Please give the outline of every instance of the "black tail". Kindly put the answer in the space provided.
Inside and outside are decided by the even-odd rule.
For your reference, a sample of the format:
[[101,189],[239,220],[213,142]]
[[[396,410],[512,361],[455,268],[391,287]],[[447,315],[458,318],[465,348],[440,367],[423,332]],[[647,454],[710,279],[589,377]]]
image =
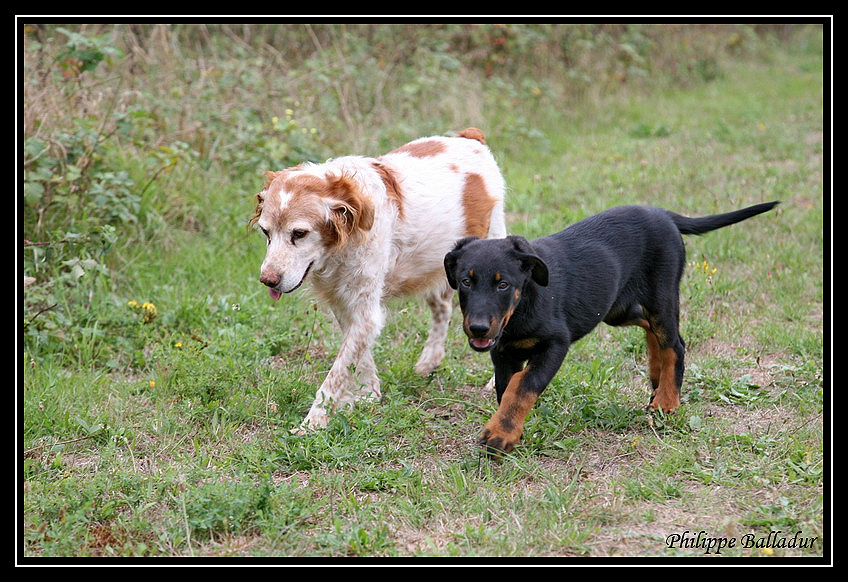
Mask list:
[[682,234],[693,234],[698,235],[739,222],[772,209],[779,201],[759,204],[746,208],[728,213],[720,214],[697,218],[691,218],[672,213],[670,213],[674,222]]

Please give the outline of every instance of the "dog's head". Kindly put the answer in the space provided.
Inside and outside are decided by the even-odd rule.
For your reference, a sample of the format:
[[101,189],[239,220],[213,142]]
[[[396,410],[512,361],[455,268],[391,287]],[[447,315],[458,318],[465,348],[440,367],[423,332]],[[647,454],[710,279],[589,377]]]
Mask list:
[[267,238],[267,252],[261,268],[260,281],[268,286],[272,298],[279,299],[282,293],[289,293],[301,286],[312,268],[320,268],[326,257],[343,248],[353,239],[363,240],[367,231],[371,229],[374,219],[374,204],[362,192],[356,180],[351,175],[318,171],[319,166],[299,166],[287,170],[265,173],[266,181],[262,191],[256,195],[256,210],[249,223],[256,226]]
[[463,314],[463,328],[469,339],[470,346],[477,351],[487,351],[493,348],[502,334],[529,284],[548,286],[548,268],[526,239],[516,236],[510,236],[504,239],[482,239],[471,237],[461,239],[445,257],[444,262],[446,274],[450,285],[459,291],[460,306]]

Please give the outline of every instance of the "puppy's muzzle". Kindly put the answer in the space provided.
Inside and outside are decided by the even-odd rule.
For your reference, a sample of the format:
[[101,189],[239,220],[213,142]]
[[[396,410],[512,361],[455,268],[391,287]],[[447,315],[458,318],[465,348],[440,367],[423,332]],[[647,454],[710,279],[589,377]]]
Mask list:
[[492,321],[488,320],[474,319],[466,318],[464,324],[464,330],[469,339],[469,343],[472,348],[477,351],[488,351],[494,346],[501,331],[496,329]]

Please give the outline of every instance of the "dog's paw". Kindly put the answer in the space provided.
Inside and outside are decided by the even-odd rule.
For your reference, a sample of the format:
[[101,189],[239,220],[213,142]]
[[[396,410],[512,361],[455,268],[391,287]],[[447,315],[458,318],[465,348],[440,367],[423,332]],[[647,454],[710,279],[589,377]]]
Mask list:
[[363,388],[358,395],[357,399],[366,402],[378,402],[382,399],[382,395],[379,386],[374,387],[363,387]]
[[309,430],[315,430],[325,428],[327,427],[330,418],[324,409],[313,406],[298,428],[292,430],[292,434],[302,435],[306,434]]
[[435,369],[437,367],[428,362],[423,362],[423,363],[419,361],[414,367],[414,372],[420,376],[424,377],[429,376]]
[[429,354],[425,351],[421,356],[415,365],[414,368],[415,373],[424,377],[428,376],[434,372],[436,368],[438,368],[443,359],[443,352],[440,354],[437,353],[433,354]]
[[499,457],[503,454],[512,452],[520,438],[520,433],[516,434],[509,434],[486,427],[477,442],[478,446],[482,447],[487,454],[494,457]]
[[668,413],[673,411],[680,407],[680,399],[678,393],[673,390],[664,390],[660,389],[655,391],[648,406],[649,409],[656,410],[660,409],[665,412]]

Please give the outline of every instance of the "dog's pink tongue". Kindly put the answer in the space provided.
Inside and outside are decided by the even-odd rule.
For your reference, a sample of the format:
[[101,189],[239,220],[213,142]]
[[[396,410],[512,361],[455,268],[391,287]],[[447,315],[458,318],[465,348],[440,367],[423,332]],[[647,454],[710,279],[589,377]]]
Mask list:
[[275,289],[271,288],[269,288],[269,293],[272,299],[277,300],[281,297],[281,292]]
[[492,339],[471,339],[470,341],[474,347],[481,348],[485,348],[492,344]]

